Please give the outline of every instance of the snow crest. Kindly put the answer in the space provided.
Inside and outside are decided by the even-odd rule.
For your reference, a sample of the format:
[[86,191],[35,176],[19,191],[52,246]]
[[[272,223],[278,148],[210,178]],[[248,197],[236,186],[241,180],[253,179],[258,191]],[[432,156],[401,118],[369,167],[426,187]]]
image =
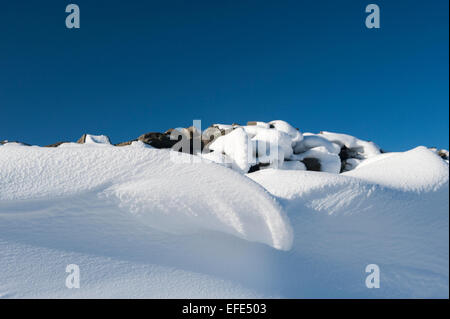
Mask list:
[[[0,214],[8,213],[11,207],[24,205],[32,207],[34,201],[38,206],[57,199],[81,206],[85,205],[84,196],[89,193],[90,205],[110,208],[112,219],[114,210],[123,210],[130,213],[130,218],[137,218],[148,226],[175,233],[190,233],[202,230],[217,231],[234,235],[247,240],[265,243],[278,249],[289,250],[292,240],[292,233],[289,223],[280,205],[258,185],[231,170],[212,164],[201,163],[193,164],[174,163],[170,160],[169,151],[131,146],[119,148],[94,146],[90,144],[51,149],[36,147],[14,146],[0,149]],[[192,155],[180,154],[187,157]]]

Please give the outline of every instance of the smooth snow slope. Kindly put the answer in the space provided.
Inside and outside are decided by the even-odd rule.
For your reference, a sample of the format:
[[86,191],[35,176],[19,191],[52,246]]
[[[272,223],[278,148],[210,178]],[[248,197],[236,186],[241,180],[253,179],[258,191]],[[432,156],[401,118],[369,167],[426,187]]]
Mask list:
[[[128,146],[63,144],[60,148],[47,148],[6,145],[0,146],[0,297],[15,298],[70,297],[126,298],[205,297],[218,298],[289,297],[293,298],[326,297],[382,298],[427,297],[448,298],[448,164],[424,147],[403,153],[376,156],[353,171],[341,175],[316,172],[266,169],[245,176],[216,164],[172,162],[169,151],[147,148],[141,142]],[[377,263],[381,271],[381,289],[365,288],[365,265]],[[79,264],[81,272],[81,289],[66,289],[66,264]],[[185,160],[196,158],[182,154]]]
[[[72,210],[76,208],[85,209],[86,205],[107,209],[114,209],[128,212],[132,217],[149,226],[176,233],[190,233],[199,229],[221,231],[252,241],[258,241],[280,249],[289,249],[292,241],[291,230],[281,208],[263,189],[228,169],[205,163],[173,163],[169,157],[169,151],[134,147],[112,147],[81,145],[75,144],[71,147],[60,148],[20,147],[8,146],[0,148],[0,190],[1,206],[5,212],[25,209],[30,210],[57,202],[60,207],[70,206]],[[190,155],[180,154],[180,156],[190,158]]]
[[[399,298],[406,297],[433,297],[448,298],[449,268],[449,221],[448,214],[449,171],[448,164],[426,148],[420,147],[404,153],[381,155],[379,159],[341,175],[313,172],[264,170],[248,175],[284,202],[294,228],[295,236],[292,258],[299,261],[289,263],[300,272],[308,273],[311,277],[298,281],[285,289],[295,291],[297,284],[306,287],[309,292],[308,296],[321,297],[327,296],[334,297],[344,296],[357,298],[370,296]],[[364,266],[377,263],[381,272],[381,288],[368,290],[364,285]],[[310,263],[320,265],[320,271],[305,265]],[[309,262],[298,266],[305,259]]]
[[[292,231],[281,207],[264,189],[240,174],[215,164],[177,164],[170,160],[169,151],[146,148],[139,142],[132,146],[122,147],[70,144],[60,148],[25,147],[8,145],[0,148],[0,295],[12,297],[201,297],[253,297],[262,295],[242,286],[234,275],[238,269],[255,268],[261,262],[258,251],[247,251],[245,244],[235,248],[237,238],[266,244],[279,249],[289,249],[292,241]],[[79,264],[84,277],[82,290],[70,290],[65,287],[65,266],[70,263]],[[264,266],[247,277],[250,281],[260,282],[264,272]],[[240,255],[239,259],[227,261],[231,253]],[[234,246],[221,247],[224,240]]]

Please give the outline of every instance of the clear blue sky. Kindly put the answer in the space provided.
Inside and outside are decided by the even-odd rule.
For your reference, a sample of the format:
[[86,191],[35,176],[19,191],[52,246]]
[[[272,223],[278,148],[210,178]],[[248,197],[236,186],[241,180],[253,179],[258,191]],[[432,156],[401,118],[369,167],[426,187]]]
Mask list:
[[[449,39],[448,0],[406,0],[260,1],[174,0],[154,1],[72,0],[81,8],[81,28],[69,30],[65,26],[65,8],[71,1],[2,1],[0,5],[0,138],[43,145],[63,140],[75,140],[85,133],[109,135],[114,143],[128,140],[150,131],[164,131],[171,127],[190,126],[193,119],[201,119],[204,125],[261,120],[284,119],[304,131],[317,132],[321,130],[343,132],[374,141],[386,150],[404,150],[419,145],[449,147]],[[367,29],[364,25],[366,4],[377,3],[381,10],[381,29]]]

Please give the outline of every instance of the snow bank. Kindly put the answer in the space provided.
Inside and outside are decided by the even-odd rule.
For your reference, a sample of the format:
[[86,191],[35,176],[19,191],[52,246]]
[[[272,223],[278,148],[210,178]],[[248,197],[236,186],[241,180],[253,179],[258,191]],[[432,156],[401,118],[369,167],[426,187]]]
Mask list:
[[[305,290],[308,297],[327,298],[448,298],[449,266],[449,174],[448,165],[432,152],[422,147],[407,152],[396,154],[382,154],[353,171],[338,175],[319,172],[299,171],[263,170],[247,175],[264,187],[283,202],[294,229],[295,238],[290,258],[286,258],[279,270],[291,279],[283,287],[285,295],[295,294],[296,290]],[[381,289],[367,289],[365,285],[365,266],[374,263],[379,266],[381,274]]]
[[235,172],[213,164],[175,164],[170,161],[169,151],[143,148],[130,146],[117,148],[93,147],[89,145],[51,149],[36,147],[13,146],[0,148],[0,214],[17,205],[24,205],[32,207],[34,202],[40,203],[61,198],[83,207],[83,194],[89,194],[89,200],[94,201],[101,207],[129,212],[131,218],[137,218],[143,223],[162,230],[177,233],[186,233],[204,230],[224,232],[247,240],[261,242],[279,249],[289,249],[292,238],[290,227],[281,207],[261,188]]
[[443,184],[448,183],[448,174],[449,168],[448,164],[432,151],[422,146],[403,153],[396,153],[382,154],[365,161],[354,170],[344,173],[344,175],[356,177],[381,185],[405,191],[413,191],[424,192],[440,188]]
[[[374,144],[339,134],[303,134],[280,121],[243,126],[220,126],[229,132],[213,142],[213,151],[200,157],[153,148],[139,141],[120,147],[109,146],[104,138],[86,138],[86,144],[66,143],[56,148],[44,148],[8,143],[0,147],[0,298],[110,298],[256,298],[260,297],[319,298],[448,298],[449,268],[449,165],[432,150],[421,147],[402,153],[381,153]],[[82,289],[66,289],[67,264],[77,264],[81,267]],[[373,262],[381,268],[381,289],[367,289],[365,267]],[[305,171],[308,157],[319,159],[322,172]],[[284,140],[274,153],[263,153],[261,144]],[[260,165],[262,170],[242,175],[250,166],[244,160],[246,156]],[[353,171],[337,174],[342,156],[346,165],[353,165]],[[183,160],[173,162],[173,153]]]

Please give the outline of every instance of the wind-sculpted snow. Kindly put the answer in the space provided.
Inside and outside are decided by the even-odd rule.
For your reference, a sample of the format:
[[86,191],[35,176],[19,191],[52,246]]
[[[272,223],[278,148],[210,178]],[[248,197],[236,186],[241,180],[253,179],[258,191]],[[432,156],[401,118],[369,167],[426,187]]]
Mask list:
[[[150,148],[142,142],[133,142],[130,146],[116,147],[104,143],[82,144],[68,143],[56,148],[29,147],[11,143],[0,146],[0,297],[137,298],[245,298],[249,297],[330,298],[448,298],[449,266],[448,164],[432,151],[421,147],[402,153],[377,154],[364,160],[352,171],[341,174],[307,171],[300,166],[294,170],[269,168],[245,175],[195,156]],[[66,289],[66,264],[79,264],[82,278],[80,289]],[[376,263],[381,269],[380,289],[367,289],[365,266]],[[277,123],[288,134],[294,134],[294,130]],[[323,138],[306,139],[310,146]],[[304,165],[289,160],[289,164]]]
[[[339,290],[346,290],[345,297],[417,297],[424,298],[431,297],[448,298],[449,266],[449,173],[448,164],[428,149],[420,147],[408,152],[388,155],[383,154],[353,171],[340,175],[316,172],[263,170],[248,175],[284,202],[295,233],[293,252],[300,260],[308,259],[308,263],[321,265],[319,270],[304,266],[312,281],[305,278],[285,288],[295,290],[296,285],[301,285],[309,291],[308,296],[323,297],[340,297]],[[373,263],[381,268],[381,288],[370,291],[364,287],[363,276],[364,266]]]
[[367,160],[358,166],[355,170],[344,173],[344,175],[357,177],[377,184],[396,189],[407,191],[411,191],[424,192],[440,188],[444,184],[448,183],[449,173],[449,165],[433,152],[425,147],[418,147],[405,153],[390,153],[382,154]]
[[[113,210],[121,210],[128,212],[131,218],[137,218],[143,223],[163,231],[179,233],[188,233],[200,230],[218,231],[234,235],[247,240],[261,242],[279,249],[289,249],[292,241],[291,229],[282,209],[273,198],[257,185],[233,171],[210,163],[174,163],[170,160],[169,151],[157,150],[131,146],[122,148],[73,144],[69,147],[50,149],[35,147],[9,146],[0,148],[0,213],[7,214],[9,209],[22,205],[32,207],[34,201],[44,205],[46,201],[67,201],[83,210],[85,203],[85,197],[89,196],[90,205],[109,208],[113,212],[106,218],[114,218]],[[190,161],[191,155],[179,154]]]

